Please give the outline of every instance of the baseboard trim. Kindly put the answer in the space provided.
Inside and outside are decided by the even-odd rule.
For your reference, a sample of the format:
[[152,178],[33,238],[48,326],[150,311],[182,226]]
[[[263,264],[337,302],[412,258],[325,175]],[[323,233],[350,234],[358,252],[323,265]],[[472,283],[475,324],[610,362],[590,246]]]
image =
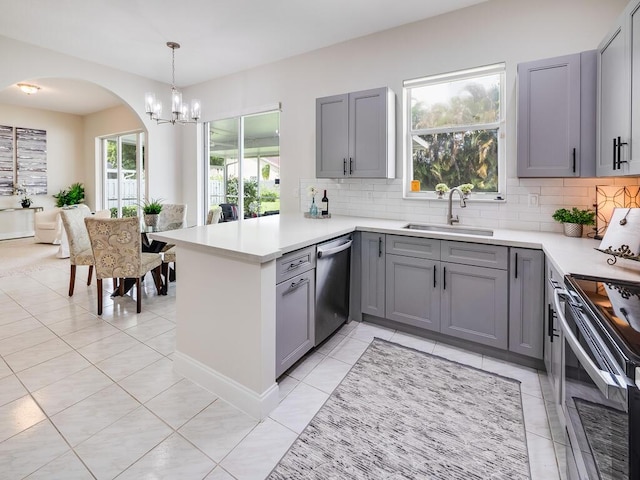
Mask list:
[[264,420],[277,405],[279,400],[279,387],[275,381],[266,391],[260,394],[225,376],[187,355],[175,350],[174,357],[174,371],[186,377],[252,417],[259,420]]

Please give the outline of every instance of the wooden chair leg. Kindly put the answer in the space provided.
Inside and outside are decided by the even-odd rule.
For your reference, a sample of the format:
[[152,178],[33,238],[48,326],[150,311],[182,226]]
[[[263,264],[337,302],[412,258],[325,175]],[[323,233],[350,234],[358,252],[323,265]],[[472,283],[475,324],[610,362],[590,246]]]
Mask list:
[[76,265],[71,264],[71,268],[70,273],[69,295],[69,296],[73,296],[75,283],[76,269]]
[[113,285],[113,289],[114,291],[118,289],[119,288],[118,283],[118,279],[116,278],[112,278]]
[[169,276],[169,263],[163,262],[161,267],[162,269],[162,275],[164,278],[164,283],[162,291],[162,295],[166,295],[168,290]]
[[119,281],[119,294],[121,297],[124,296],[125,293],[124,288],[124,278],[120,278]]
[[102,315],[103,303],[102,280],[103,279],[97,279],[97,284],[98,304],[98,315]]
[[88,276],[87,282],[87,286],[89,286],[91,285],[93,270],[93,265],[89,265]]
[[141,313],[141,296],[142,298],[141,291],[141,282],[140,277],[136,277],[136,283],[137,309],[137,313]]

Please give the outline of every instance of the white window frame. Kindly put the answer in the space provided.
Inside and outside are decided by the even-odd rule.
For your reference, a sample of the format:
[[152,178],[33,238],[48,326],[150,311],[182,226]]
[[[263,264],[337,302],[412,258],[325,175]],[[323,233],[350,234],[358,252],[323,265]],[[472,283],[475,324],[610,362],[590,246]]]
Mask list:
[[[432,191],[411,192],[410,187],[413,174],[412,147],[412,136],[418,134],[447,133],[465,130],[465,126],[449,127],[451,128],[411,130],[411,100],[410,89],[419,87],[488,75],[500,74],[500,92],[499,121],[490,123],[469,125],[467,129],[497,129],[498,145],[498,192],[473,192],[468,201],[491,201],[489,202],[504,201],[505,197],[507,177],[506,164],[506,63],[500,63],[479,67],[403,81],[403,101],[404,117],[403,126],[404,148],[403,155],[405,160],[403,174],[403,198],[429,200],[438,198],[436,192]],[[449,185],[450,189],[456,185]]]

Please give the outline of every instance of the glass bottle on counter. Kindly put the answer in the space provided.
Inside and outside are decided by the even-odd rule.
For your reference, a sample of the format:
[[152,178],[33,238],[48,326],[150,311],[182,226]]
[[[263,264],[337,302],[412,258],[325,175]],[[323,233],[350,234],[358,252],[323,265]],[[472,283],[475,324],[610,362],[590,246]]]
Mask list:
[[312,202],[309,211],[309,215],[313,217],[315,217],[319,214],[317,206],[315,202],[315,196],[312,197]]
[[321,215],[325,216],[328,215],[329,211],[328,206],[329,202],[326,189],[325,188],[324,193],[324,194],[321,200],[320,207]]

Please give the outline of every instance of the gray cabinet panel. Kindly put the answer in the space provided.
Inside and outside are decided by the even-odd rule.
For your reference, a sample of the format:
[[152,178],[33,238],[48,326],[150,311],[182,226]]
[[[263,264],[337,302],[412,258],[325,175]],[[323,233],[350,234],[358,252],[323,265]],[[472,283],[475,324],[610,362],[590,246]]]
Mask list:
[[618,23],[600,45],[598,51],[598,152],[597,175],[601,176],[624,175],[624,169],[618,168],[616,160],[616,148],[613,143],[620,137],[621,142],[628,144],[620,148],[621,161],[628,161],[630,134],[630,115],[631,103],[630,94],[628,48],[628,34],[627,17],[624,13],[619,19]]
[[276,284],[286,280],[315,267],[315,262],[316,258],[315,251],[315,246],[309,247],[285,254],[276,261]]
[[386,254],[386,318],[414,326],[436,331],[440,331],[440,295],[439,262],[425,259]]
[[629,163],[624,166],[623,174],[628,175],[636,175],[640,174],[640,146],[636,147],[640,142],[640,109],[637,99],[640,98],[640,3],[633,7],[630,13],[631,17],[631,38],[630,42],[631,72],[631,133]]
[[436,260],[440,260],[440,240],[416,237],[411,237],[396,235],[387,235],[386,239],[387,243],[386,248],[386,252],[391,254]]
[[547,376],[553,392],[552,399],[559,413],[560,412],[562,399],[561,388],[562,364],[562,344],[563,342],[562,331],[558,323],[557,315],[555,310],[552,281],[562,285],[564,279],[547,259],[546,265],[545,298],[546,309],[545,307],[544,350],[544,361],[547,372]]
[[543,304],[544,300],[543,291],[543,270],[544,256],[542,251],[518,248],[511,248],[511,254],[509,320],[509,350],[521,354],[540,359],[543,359],[543,329],[544,315]]
[[367,232],[363,232],[361,238],[361,312],[381,317],[385,317],[385,235]]
[[441,260],[449,262],[488,267],[493,268],[508,269],[508,247],[492,245],[450,241],[441,241]]
[[389,88],[381,88],[316,99],[316,178],[393,178],[395,174],[395,95]]
[[518,71],[518,177],[564,177],[579,175],[577,161],[580,151],[581,54],[575,54],[566,56],[519,64]]
[[460,338],[506,350],[508,343],[508,287],[507,272],[503,270],[465,265],[461,265],[442,262],[443,278],[441,305],[441,332]]
[[307,352],[313,347],[315,335],[314,329],[315,321],[315,270],[312,269],[302,274],[276,285],[276,377],[280,376]]
[[316,177],[332,178],[345,176],[349,145],[348,132],[349,125],[348,120],[349,102],[347,94],[316,99]]

